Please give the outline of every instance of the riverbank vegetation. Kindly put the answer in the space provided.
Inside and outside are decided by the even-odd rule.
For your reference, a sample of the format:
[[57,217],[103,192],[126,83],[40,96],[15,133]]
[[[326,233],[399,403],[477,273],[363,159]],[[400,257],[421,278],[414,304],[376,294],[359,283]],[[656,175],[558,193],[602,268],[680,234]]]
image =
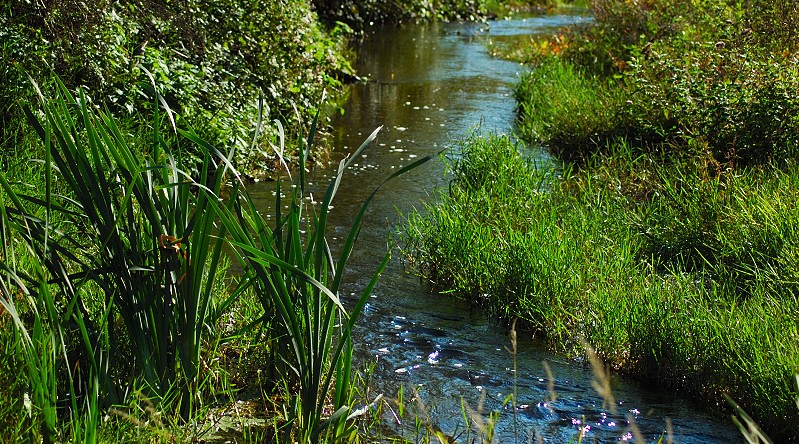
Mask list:
[[[347,310],[338,294],[370,197],[364,203],[335,259],[326,240],[326,219],[344,172],[377,135],[377,129],[350,159],[343,162],[318,206],[307,200],[303,168],[291,185],[287,201],[277,198],[273,223],[266,220],[249,196],[230,158],[192,131],[174,128],[169,107],[164,116],[155,105],[150,140],[137,139],[123,132],[108,113],[94,110],[84,93],[74,96],[60,83],[57,97],[41,99],[40,108],[25,110],[43,144],[44,160],[31,165],[25,181],[11,181],[5,172],[0,173],[0,316],[4,369],[0,391],[0,437],[5,442],[126,442],[134,440],[157,442],[207,439],[228,421],[243,439],[253,441],[331,442],[354,439],[354,404],[351,331],[389,257],[376,265],[373,277]],[[193,179],[177,150],[190,144],[203,156],[200,173]],[[304,161],[314,137],[313,126],[299,160]],[[397,171],[387,181],[428,160],[424,158]],[[242,414],[238,409],[255,409],[257,413]],[[233,263],[239,272],[227,273]]]
[[148,123],[154,97],[153,85],[158,84],[164,99],[183,119],[182,126],[192,126],[198,134],[218,146],[236,147],[235,167],[247,175],[263,175],[275,170],[283,161],[296,162],[299,144],[290,139],[289,148],[279,157],[268,146],[277,143],[277,129],[265,128],[269,133],[260,146],[250,146],[248,137],[258,118],[257,99],[263,98],[268,120],[279,119],[288,134],[300,134],[317,111],[322,111],[320,130],[324,130],[325,119],[339,110],[346,83],[358,80],[348,46],[366,24],[407,20],[475,20],[510,8],[541,3],[537,1],[461,1],[348,2],[331,0],[270,1],[257,4],[238,0],[191,0],[180,4],[160,1],[122,1],[95,0],[78,3],[58,0],[42,3],[11,0],[0,11],[0,137],[0,155],[10,159],[35,148],[21,105],[35,99],[35,93],[28,79],[29,74],[48,94],[57,91],[51,79],[57,76],[72,90],[79,88],[89,91],[96,105],[107,110],[132,131]]
[[[267,144],[251,148],[248,141],[258,115],[257,105],[259,97],[264,97],[268,119],[279,119],[291,134],[298,134],[317,110],[334,104],[330,99],[341,93],[343,81],[354,74],[345,53],[349,29],[346,25],[327,27],[318,22],[309,2],[300,1],[273,1],[257,5],[235,0],[193,1],[176,4],[165,2],[112,2],[98,0],[80,3],[56,1],[43,4],[20,1],[8,2],[0,19],[0,38],[3,42],[0,69],[0,112],[2,116],[2,152],[11,156],[29,151],[27,123],[21,105],[35,99],[35,93],[27,76],[32,76],[45,92],[54,92],[53,73],[71,89],[82,88],[91,91],[95,105],[106,108],[125,126],[134,130],[141,124],[147,124],[154,97],[153,85],[157,84],[165,101],[199,134],[219,146],[237,147],[236,166],[246,172],[273,170],[279,161]],[[270,128],[271,141],[276,143],[277,132]],[[296,146],[287,156],[296,158]]]
[[485,305],[509,320],[517,318],[559,351],[578,354],[583,336],[609,365],[654,386],[676,388],[723,410],[727,394],[753,416],[773,438],[786,442],[799,439],[785,424],[798,421],[796,376],[799,371],[799,326],[796,270],[798,214],[795,209],[799,134],[797,87],[799,83],[799,7],[789,2],[696,2],[673,0],[663,2],[594,0],[595,24],[542,38],[506,53],[532,66],[517,87],[520,132],[527,141],[547,147],[559,166],[534,165],[529,150],[504,135],[466,138],[451,162],[451,184],[441,203],[409,218],[405,239],[409,260],[440,286]]
[[549,0],[405,0],[388,2],[379,0],[312,0],[320,16],[326,21],[340,20],[357,29],[376,23],[397,23],[411,21],[429,20],[458,21],[472,21],[503,16],[513,12],[545,9],[556,2]]
[[[0,442],[168,442],[210,439],[209,433],[231,430],[243,441],[291,440],[297,442],[357,440],[354,419],[365,410],[355,410],[350,332],[385,262],[376,265],[374,278],[346,309],[337,292],[361,224],[361,210],[335,261],[325,240],[326,217],[346,164],[314,209],[304,187],[304,167],[316,153],[314,138],[347,81],[355,77],[345,51],[353,28],[340,21],[320,22],[311,2],[279,1],[257,4],[217,0],[181,2],[9,2],[0,17],[0,253],[0,333],[3,360],[0,370]],[[274,216],[264,219],[243,186],[244,177],[283,167],[296,176],[285,198],[278,188]],[[418,19],[459,18],[458,14],[422,14],[439,3],[408,2]],[[401,169],[393,178],[427,159]]]

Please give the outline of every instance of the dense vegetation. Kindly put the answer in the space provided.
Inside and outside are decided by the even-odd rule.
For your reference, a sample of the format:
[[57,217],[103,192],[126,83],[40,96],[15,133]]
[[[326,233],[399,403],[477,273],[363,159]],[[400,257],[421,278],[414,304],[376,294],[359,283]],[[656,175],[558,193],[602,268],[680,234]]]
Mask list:
[[155,84],[169,105],[204,137],[219,145],[238,148],[237,165],[245,171],[274,168],[275,158],[267,144],[250,148],[248,141],[257,116],[258,98],[264,97],[269,119],[280,119],[293,134],[306,125],[315,111],[324,106],[323,91],[327,89],[331,98],[341,92],[342,80],[353,73],[342,52],[349,30],[346,26],[326,28],[319,23],[309,3],[302,1],[274,1],[258,3],[229,0],[175,2],[147,1],[116,2],[100,0],[79,3],[56,0],[43,3],[12,0],[6,5],[0,20],[0,39],[3,43],[0,64],[0,102],[2,149],[4,154],[19,150],[28,131],[20,106],[35,97],[28,73],[47,91],[54,90],[50,80],[55,73],[71,89],[82,87],[92,91],[93,99],[132,128],[147,120]]
[[[193,131],[164,126],[157,111],[151,125],[151,140],[137,140],[124,133],[109,114],[92,110],[84,93],[74,98],[62,84],[56,98],[42,98],[40,109],[27,112],[44,145],[45,163],[32,165],[26,182],[12,182],[0,171],[0,242],[0,315],[5,383],[0,389],[0,437],[5,442],[81,442],[145,440],[195,440],[214,427],[213,409],[239,400],[238,390],[249,388],[278,406],[262,406],[259,415],[269,415],[270,423],[241,431],[244,440],[263,441],[270,437],[298,442],[340,441],[354,438],[352,343],[350,333],[389,257],[388,253],[351,309],[344,308],[338,294],[369,198],[355,219],[335,260],[326,238],[327,216],[343,173],[377,135],[376,129],[350,160],[344,162],[317,206],[306,200],[304,172],[301,168],[287,203],[277,198],[274,223],[265,219],[250,197],[228,157]],[[204,157],[195,180],[176,154],[176,147],[189,144]],[[428,160],[424,158],[395,172],[389,180]],[[299,160],[304,162],[314,136],[313,129]],[[241,269],[237,274],[227,274],[231,260]],[[222,200],[223,184],[230,183]]]
[[[56,75],[72,90],[79,87],[90,91],[95,104],[107,109],[132,131],[148,120],[156,85],[171,108],[183,119],[182,126],[191,126],[203,137],[220,146],[237,147],[236,168],[247,174],[273,170],[281,161],[269,147],[269,142],[276,143],[277,129],[266,127],[269,134],[260,145],[252,146],[248,141],[258,115],[258,99],[263,97],[268,119],[278,119],[290,134],[300,134],[317,110],[323,111],[322,118],[336,111],[345,83],[356,79],[346,46],[363,26],[384,21],[482,18],[502,11],[508,2],[477,0],[378,2],[343,2],[335,0],[279,0],[260,2],[233,0],[190,0],[182,2],[143,0],[73,2],[61,0],[41,2],[11,0],[2,7],[0,22],[0,155],[6,161],[32,146],[21,106],[36,97],[28,74],[47,92],[56,90],[51,80]],[[297,144],[292,140],[285,160],[297,160]],[[517,4],[523,6],[542,2],[526,0]]]
[[[326,216],[339,183],[334,180],[323,199],[312,208],[304,188],[304,168],[296,170],[289,198],[277,199],[273,221],[263,217],[243,186],[245,173],[308,163],[324,113],[334,106],[345,80],[354,75],[344,54],[352,29],[328,11],[331,3],[300,1],[241,2],[236,0],[39,2],[13,1],[3,5],[0,29],[0,283],[0,442],[195,441],[214,428],[228,406],[235,410],[241,440],[309,442],[355,440],[351,330],[385,262],[375,265],[375,276],[352,307],[346,310],[337,296],[361,223],[362,210],[334,260],[325,238]],[[399,19],[478,17],[494,2],[408,2]],[[327,23],[319,22],[315,8],[325,8]],[[256,415],[268,422],[243,424]],[[398,170],[395,177],[427,159]],[[337,181],[349,165],[343,162]]]
[[405,246],[414,263],[438,284],[488,306],[508,319],[518,318],[558,350],[578,354],[583,336],[612,367],[660,387],[678,388],[713,406],[726,407],[725,394],[741,404],[773,437],[783,442],[799,440],[795,431],[783,425],[799,421],[796,375],[799,371],[799,308],[797,270],[799,214],[796,210],[799,112],[799,6],[788,1],[654,1],[594,0],[595,24],[535,41],[524,47],[506,49],[506,55],[531,64],[518,86],[519,127],[524,138],[549,148],[561,164],[553,168],[533,164],[526,149],[504,136],[466,138],[452,164],[452,184],[439,205],[428,208],[427,214],[409,217]]
[[490,17],[496,17],[520,9],[543,8],[556,2],[548,0],[513,0],[509,1],[497,0],[406,0],[393,1],[373,0],[313,0],[316,9],[321,17],[326,21],[339,20],[359,29],[370,24],[393,22],[428,20],[478,20]]

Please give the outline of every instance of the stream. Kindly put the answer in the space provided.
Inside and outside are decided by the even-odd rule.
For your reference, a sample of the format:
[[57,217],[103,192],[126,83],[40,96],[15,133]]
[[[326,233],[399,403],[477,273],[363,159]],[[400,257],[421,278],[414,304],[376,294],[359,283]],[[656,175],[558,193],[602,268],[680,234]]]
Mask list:
[[[438,294],[428,285],[405,270],[396,252],[374,291],[355,332],[358,367],[374,364],[370,391],[394,398],[402,386],[407,400],[415,389],[426,407],[430,422],[464,443],[462,401],[476,409],[482,398],[485,417],[489,411],[500,411],[494,442],[529,442],[536,431],[546,443],[576,442],[582,432],[585,442],[635,441],[628,429],[628,417],[633,418],[647,442],[658,442],[666,429],[666,418],[670,419],[676,443],[726,443],[743,441],[729,419],[707,414],[683,398],[647,390],[617,376],[610,378],[618,412],[612,415],[591,385],[594,378],[590,366],[548,353],[540,344],[520,333],[516,372],[509,348],[508,329],[464,301]],[[590,20],[587,16],[572,12],[562,15],[549,15],[477,24],[433,24],[373,28],[358,49],[357,71],[370,80],[352,87],[343,115],[332,120],[334,147],[330,167],[312,170],[311,183],[320,197],[340,158],[353,151],[377,126],[384,125],[378,137],[345,176],[331,212],[329,232],[333,242],[342,239],[363,199],[388,175],[418,158],[440,151],[479,126],[481,131],[510,132],[513,128],[515,102],[511,91],[523,66],[490,57],[485,47],[515,39],[529,39],[531,34],[553,32],[560,27]],[[446,186],[443,163],[436,159],[386,185],[372,203],[351,261],[345,297],[352,298],[364,287],[386,251],[387,239],[403,214],[434,200],[438,188]],[[413,425],[397,426],[388,413],[385,418],[392,432],[414,441]],[[268,183],[251,186],[253,196],[269,200],[274,189]],[[550,402],[550,390],[543,362],[547,362],[554,376],[555,402]],[[515,388],[519,391],[515,423],[513,408],[502,405]],[[542,150],[536,155],[544,162],[548,155]]]

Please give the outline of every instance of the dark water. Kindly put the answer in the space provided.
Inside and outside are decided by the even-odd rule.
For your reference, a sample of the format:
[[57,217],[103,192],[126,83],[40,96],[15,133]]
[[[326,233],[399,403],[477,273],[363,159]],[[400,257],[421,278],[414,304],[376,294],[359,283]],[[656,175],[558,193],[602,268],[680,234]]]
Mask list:
[[[356,332],[359,364],[376,363],[372,389],[393,398],[401,385],[407,393],[417,388],[428,409],[432,422],[451,435],[462,429],[461,400],[476,408],[483,396],[486,410],[501,410],[495,442],[530,442],[529,434],[536,429],[547,442],[569,442],[583,430],[585,442],[633,441],[626,417],[631,414],[648,442],[658,442],[670,417],[677,443],[725,443],[742,441],[728,419],[709,417],[681,398],[647,391],[615,377],[611,381],[619,413],[611,415],[592,387],[593,375],[589,368],[550,354],[529,339],[519,339],[517,385],[520,408],[517,413],[519,435],[514,434],[513,412],[502,403],[513,392],[514,371],[506,329],[463,302],[436,294],[417,278],[407,273],[395,256],[375,290]],[[358,72],[369,77],[369,83],[353,86],[344,116],[334,121],[335,161],[355,149],[377,126],[384,126],[378,138],[344,179],[331,216],[331,236],[342,238],[361,202],[384,177],[420,157],[436,153],[479,125],[483,131],[511,132],[515,105],[511,89],[523,67],[487,56],[486,47],[489,41],[499,45],[510,39],[529,39],[529,34],[551,32],[567,24],[590,20],[580,15],[552,15],[482,24],[438,24],[375,29],[359,49]],[[435,198],[436,188],[443,185],[443,164],[436,160],[389,184],[378,196],[371,207],[354,256],[347,293],[354,295],[363,287],[386,251],[387,237],[399,219],[398,215]],[[544,403],[549,397],[544,361],[549,363],[555,378],[556,402]],[[313,186],[325,186],[333,168],[313,171]],[[271,199],[267,184],[261,190],[264,199]]]

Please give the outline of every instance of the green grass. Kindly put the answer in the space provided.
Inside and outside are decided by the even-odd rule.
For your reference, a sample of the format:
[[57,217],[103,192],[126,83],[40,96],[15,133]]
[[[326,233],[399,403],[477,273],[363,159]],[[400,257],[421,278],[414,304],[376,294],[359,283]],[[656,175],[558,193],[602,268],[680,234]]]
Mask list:
[[463,156],[452,162],[452,186],[439,205],[427,207],[425,214],[410,215],[404,235],[405,250],[413,264],[442,288],[485,306],[508,319],[518,318],[525,327],[541,334],[554,349],[571,354],[580,349],[575,337],[584,337],[613,368],[659,386],[677,388],[711,405],[724,405],[722,394],[727,394],[751,414],[774,438],[795,438],[782,424],[799,420],[794,374],[799,370],[799,338],[794,257],[797,250],[795,235],[799,217],[792,205],[799,176],[792,167],[743,170],[713,177],[688,163],[637,155],[621,142],[609,148],[609,155],[593,157],[582,170],[540,168],[524,157],[523,150],[507,136],[468,137],[459,147]]
[[[262,393],[264,405],[278,404],[276,411],[263,411],[275,425],[266,427],[281,438],[304,442],[335,442],[352,438],[353,408],[351,331],[389,256],[380,264],[356,306],[346,309],[337,296],[368,205],[380,186],[365,201],[336,260],[326,240],[327,214],[347,166],[376,138],[377,130],[349,160],[342,163],[318,209],[306,202],[304,169],[300,169],[286,213],[278,196],[276,226],[264,221],[232,164],[233,152],[223,154],[191,130],[176,129],[175,115],[160,95],[144,149],[117,125],[113,117],[92,107],[83,91],[76,98],[59,81],[60,91],[54,98],[40,96],[39,108],[25,110],[43,145],[44,160],[29,169],[0,173],[0,320],[9,326],[3,361],[20,363],[19,380],[5,388],[10,396],[23,393],[24,404],[2,401],[0,421],[8,426],[10,437],[47,442],[96,442],[110,435],[126,439],[144,435],[156,440],[195,439],[209,426],[204,419],[219,402],[235,402],[237,388],[229,384],[223,362],[230,354],[246,353],[249,369],[258,368],[257,382],[248,389]],[[187,144],[203,155],[202,169],[193,176],[174,152]],[[241,274],[228,286],[229,260],[240,260]],[[301,161],[310,153],[317,123],[314,119]],[[390,181],[430,159],[426,157],[390,175]],[[106,414],[114,419],[99,432],[100,416]],[[259,126],[253,139],[257,141],[264,129]]]

